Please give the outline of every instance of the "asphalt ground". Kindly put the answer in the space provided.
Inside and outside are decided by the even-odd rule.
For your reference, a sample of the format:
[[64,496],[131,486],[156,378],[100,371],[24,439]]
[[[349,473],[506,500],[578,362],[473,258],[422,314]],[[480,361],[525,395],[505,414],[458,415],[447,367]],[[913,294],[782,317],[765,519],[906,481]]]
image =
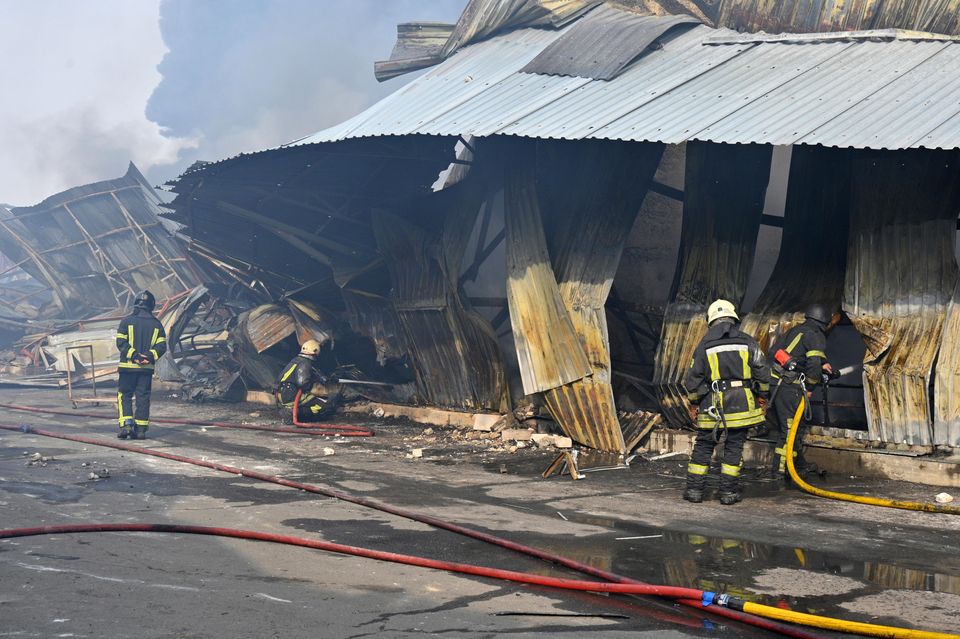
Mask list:
[[[629,469],[590,473],[584,481],[539,477],[556,452],[529,448],[510,453],[488,441],[466,441],[439,427],[429,436],[415,423],[338,417],[373,427],[376,437],[347,439],[155,424],[143,446],[327,486],[470,526],[649,582],[729,592],[763,603],[856,620],[948,631],[960,631],[960,517],[903,511],[830,501],[793,491],[748,469],[745,502],[728,508],[713,500],[696,506],[680,500],[686,459],[634,460]],[[0,637],[413,637],[427,635],[462,637],[536,636],[765,637],[774,635],[666,603],[546,589],[259,542],[174,534],[94,533],[0,540]],[[462,536],[330,498],[163,459],[21,433],[0,431],[0,528],[91,522],[148,522],[230,527],[295,535],[441,559],[574,578],[582,576]],[[258,406],[218,404],[196,405],[157,397],[153,416],[277,424],[273,411]],[[115,440],[116,421],[0,411],[0,421]],[[897,498],[929,499],[939,488],[845,476],[819,480],[830,488]],[[69,406],[60,391],[0,388],[0,401],[64,409]],[[409,458],[413,448],[423,448],[423,458]],[[48,462],[28,466],[38,452]]]

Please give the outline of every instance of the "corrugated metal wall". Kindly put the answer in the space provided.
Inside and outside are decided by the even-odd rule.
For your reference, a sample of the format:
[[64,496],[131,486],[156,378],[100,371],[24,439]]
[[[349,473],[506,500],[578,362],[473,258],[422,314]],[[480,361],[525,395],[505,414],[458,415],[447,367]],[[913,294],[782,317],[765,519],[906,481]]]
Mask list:
[[590,375],[592,370],[564,305],[550,259],[542,223],[536,185],[536,156],[534,142],[513,143],[503,153],[507,270],[507,293],[512,329],[516,346],[524,392],[529,395],[553,389]]
[[546,391],[544,396],[551,412],[567,434],[576,440],[599,450],[624,452],[624,444],[612,392],[610,351],[605,306],[626,240],[660,160],[664,145],[600,142],[540,141],[537,145],[537,179],[549,247],[549,253],[561,297],[590,366],[591,375]]
[[483,318],[467,310],[460,298],[457,284],[466,241],[473,228],[481,200],[481,192],[468,180],[451,189],[458,196],[449,199],[449,208],[441,220],[435,220],[439,228],[432,231],[408,219],[382,212],[373,214],[373,224],[379,248],[385,256],[392,284],[394,302],[416,377],[418,389],[424,400],[433,405],[474,410],[500,410],[507,405],[502,360],[493,330]]
[[853,161],[850,230],[844,308],[867,344],[864,366],[865,394],[871,439],[927,445],[934,442],[929,391],[933,364],[937,357],[946,310],[957,283],[958,271],[954,253],[957,213],[960,208],[960,165],[956,152],[911,151],[883,152],[860,151]]
[[753,145],[726,145],[692,142],[687,144],[683,231],[671,302],[666,309],[664,323],[656,358],[654,383],[659,387],[662,411],[668,422],[675,426],[689,426],[686,395],[682,380],[691,361],[694,349],[706,331],[705,308],[718,296],[739,304],[745,292],[752,263],[769,175],[772,147]]
[[832,309],[840,309],[843,293],[846,261],[850,190],[850,150],[798,145],[792,153],[780,251],[773,272],[750,314],[743,318],[743,330],[755,336],[766,353],[776,336],[803,320],[803,311],[810,304],[821,303]]
[[936,365],[934,393],[934,413],[933,440],[935,444],[960,447],[960,283],[954,292],[947,310],[942,332],[940,353]]

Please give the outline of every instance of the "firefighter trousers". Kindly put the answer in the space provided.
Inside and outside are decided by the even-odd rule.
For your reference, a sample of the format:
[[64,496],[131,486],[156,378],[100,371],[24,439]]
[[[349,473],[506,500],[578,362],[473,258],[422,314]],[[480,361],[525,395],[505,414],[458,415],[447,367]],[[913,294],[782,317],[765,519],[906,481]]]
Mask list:
[[[738,428],[728,428],[723,446],[720,480],[720,492],[738,492],[744,446],[747,438],[749,428],[742,427]],[[700,429],[697,434],[691,459],[688,465],[687,482],[687,489],[703,489],[713,453],[718,443],[714,441],[713,429]]]
[[[774,457],[774,473],[787,476],[785,448],[789,430],[803,395],[802,387],[798,384],[782,383],[773,402],[772,410],[768,411],[768,418],[771,418],[771,424],[777,436],[777,444]],[[802,440],[807,428],[806,418],[801,417],[794,446],[794,461],[798,471],[802,471],[806,466],[801,453],[802,447]]]
[[126,370],[121,368],[119,372],[118,387],[118,421],[121,428],[127,420],[133,420],[135,424],[144,428],[149,427],[149,420],[152,385],[152,371]]

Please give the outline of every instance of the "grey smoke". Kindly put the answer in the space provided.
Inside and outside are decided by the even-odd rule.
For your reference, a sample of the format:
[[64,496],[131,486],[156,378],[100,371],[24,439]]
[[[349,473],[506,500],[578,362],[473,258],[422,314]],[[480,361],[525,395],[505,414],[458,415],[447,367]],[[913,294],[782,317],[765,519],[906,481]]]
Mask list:
[[455,21],[467,0],[213,0],[163,0],[160,6],[161,34],[169,50],[158,67],[163,77],[147,104],[147,117],[161,126],[167,137],[196,139],[197,147],[183,151],[176,165],[157,167],[147,173],[155,182],[173,176],[196,159],[216,160],[242,152],[263,149],[296,139],[347,119],[409,81],[406,77],[380,84],[373,78],[372,61],[387,58],[395,40],[396,23],[417,20]]

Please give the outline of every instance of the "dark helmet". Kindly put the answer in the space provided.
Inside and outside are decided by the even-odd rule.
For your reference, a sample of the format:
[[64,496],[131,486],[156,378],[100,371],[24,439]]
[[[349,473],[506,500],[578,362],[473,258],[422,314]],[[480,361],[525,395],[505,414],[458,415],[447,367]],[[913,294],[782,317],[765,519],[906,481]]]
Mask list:
[[142,308],[151,311],[155,308],[155,297],[149,290],[144,290],[137,294],[134,300],[134,308]]
[[805,312],[805,317],[813,320],[825,326],[831,323],[833,314],[825,305],[817,303],[809,306]]

